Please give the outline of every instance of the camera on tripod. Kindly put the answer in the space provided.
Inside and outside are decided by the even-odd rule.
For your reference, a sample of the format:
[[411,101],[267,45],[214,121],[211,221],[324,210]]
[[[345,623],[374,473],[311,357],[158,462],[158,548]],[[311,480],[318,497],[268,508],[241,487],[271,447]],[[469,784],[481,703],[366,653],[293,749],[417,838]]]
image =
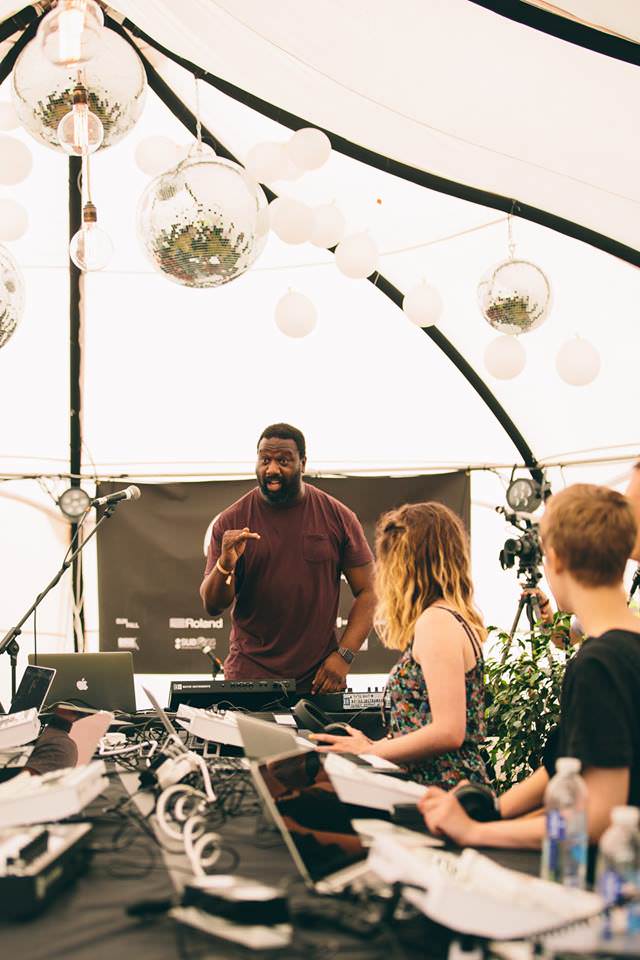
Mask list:
[[526,611],[527,619],[532,630],[541,619],[541,614],[537,586],[542,577],[540,569],[543,560],[538,523],[532,518],[531,513],[538,508],[550,492],[550,487],[539,470],[539,480],[526,478],[514,479],[515,467],[507,493],[507,501],[512,510],[499,506],[495,510],[502,514],[508,522],[521,531],[521,536],[508,538],[499,553],[499,561],[504,570],[512,568],[518,560],[517,574],[522,590],[517,610],[509,636],[514,637],[522,611]]
[[512,524],[523,531],[520,537],[507,539],[499,554],[499,560],[502,568],[506,570],[513,567],[517,559],[519,564],[518,569],[518,576],[527,574],[539,567],[542,563],[542,553],[537,523],[516,513],[511,513],[503,508],[497,508],[505,517]]

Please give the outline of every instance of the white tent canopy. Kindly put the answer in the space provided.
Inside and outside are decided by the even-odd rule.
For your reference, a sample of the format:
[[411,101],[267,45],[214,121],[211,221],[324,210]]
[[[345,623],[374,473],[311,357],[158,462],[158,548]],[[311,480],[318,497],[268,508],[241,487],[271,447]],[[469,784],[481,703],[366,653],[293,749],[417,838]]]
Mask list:
[[[438,328],[485,381],[540,462],[612,461],[638,454],[637,325],[640,276],[631,261],[640,262],[637,105],[640,95],[638,67],[532,29],[466,0],[310,6],[195,0],[117,0],[116,9],[162,46],[237,87],[370,151],[465,188],[452,197],[334,152],[325,168],[275,188],[313,206],[334,201],[346,217],[348,232],[367,230],[380,247],[380,272],[402,292],[425,278],[439,290],[445,308]],[[94,157],[91,176],[101,224],[115,241],[115,254],[106,270],[84,277],[83,472],[103,476],[222,476],[251,474],[256,436],[269,421],[288,420],[306,432],[312,471],[391,472],[502,464],[503,479],[522,458],[498,420],[443,352],[371,282],[349,280],[337,271],[332,254],[307,244],[289,247],[271,233],[265,252],[246,274],[221,288],[195,291],[167,281],[148,264],[136,236],[136,207],[148,180],[134,163],[135,148],[149,135],[166,135],[187,146],[190,134],[150,90],[142,117],[127,139]],[[68,473],[68,354],[67,161],[18,130],[10,132],[33,151],[33,171],[24,182],[0,191],[28,207],[29,231],[9,247],[25,277],[27,304],[21,325],[0,354],[4,475]],[[495,381],[484,369],[484,349],[496,335],[477,310],[476,287],[487,268],[506,258],[509,198],[545,214],[537,219],[592,232],[596,246],[516,215],[513,224],[517,254],[542,266],[554,290],[551,317],[541,328],[521,338],[528,356],[524,372],[512,381]],[[53,502],[67,481],[13,481],[0,486],[0,520],[11,583],[2,600],[0,630],[9,628],[52,574],[64,548],[67,529]],[[508,531],[501,519],[484,507],[502,503],[503,487],[494,475],[474,474],[472,534],[480,602],[489,621],[505,623],[518,598],[515,576],[498,570],[497,552]],[[198,87],[202,122],[241,162],[256,142],[288,139],[288,128],[200,81]],[[570,387],[558,377],[554,360],[562,343],[578,333],[601,353],[601,373],[588,387]],[[282,336],[273,320],[275,303],[290,287],[307,295],[318,308],[318,328],[307,338],[295,341]],[[42,608],[38,631],[61,649],[69,644],[69,592],[61,588]],[[569,14],[634,38],[638,23],[607,20],[608,3],[563,4]],[[187,69],[153,58],[162,77],[190,109],[196,109],[195,84]],[[578,477],[624,484],[626,465],[610,463],[553,474],[556,484]],[[89,638],[96,639],[95,572],[89,556],[86,565]],[[508,198],[507,205],[471,203],[467,188]],[[20,9],[14,0],[0,0],[0,20]],[[10,99],[10,77],[0,89],[0,100]]]

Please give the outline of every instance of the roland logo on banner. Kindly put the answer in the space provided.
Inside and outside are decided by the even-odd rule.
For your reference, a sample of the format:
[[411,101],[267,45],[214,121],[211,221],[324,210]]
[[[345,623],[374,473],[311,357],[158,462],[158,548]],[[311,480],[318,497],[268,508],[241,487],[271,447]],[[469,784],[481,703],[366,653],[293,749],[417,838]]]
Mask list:
[[223,629],[223,618],[211,619],[186,618],[176,617],[169,617],[169,628],[178,630],[197,629],[195,630],[218,629]]

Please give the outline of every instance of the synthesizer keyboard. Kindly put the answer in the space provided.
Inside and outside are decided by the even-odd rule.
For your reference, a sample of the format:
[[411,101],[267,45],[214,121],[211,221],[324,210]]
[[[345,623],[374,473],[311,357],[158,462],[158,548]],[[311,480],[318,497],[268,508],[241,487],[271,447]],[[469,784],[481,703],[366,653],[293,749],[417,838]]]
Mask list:
[[170,691],[169,711],[177,711],[181,704],[203,709],[222,704],[255,712],[282,707],[292,707],[301,698],[308,699],[326,713],[353,713],[361,711],[379,711],[385,699],[385,691],[378,689],[359,691],[348,690],[330,694],[303,694],[296,691],[295,681],[285,679],[281,681],[265,680],[243,681],[207,680],[199,681],[172,681]]

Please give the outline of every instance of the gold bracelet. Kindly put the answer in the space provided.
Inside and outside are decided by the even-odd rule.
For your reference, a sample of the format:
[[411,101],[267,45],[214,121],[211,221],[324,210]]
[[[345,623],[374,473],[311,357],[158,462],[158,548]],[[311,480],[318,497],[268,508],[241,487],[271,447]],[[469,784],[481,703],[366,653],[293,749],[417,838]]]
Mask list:
[[218,559],[217,558],[215,566],[219,573],[225,577],[225,581],[226,585],[230,585],[234,574],[234,570],[229,571],[222,567]]

